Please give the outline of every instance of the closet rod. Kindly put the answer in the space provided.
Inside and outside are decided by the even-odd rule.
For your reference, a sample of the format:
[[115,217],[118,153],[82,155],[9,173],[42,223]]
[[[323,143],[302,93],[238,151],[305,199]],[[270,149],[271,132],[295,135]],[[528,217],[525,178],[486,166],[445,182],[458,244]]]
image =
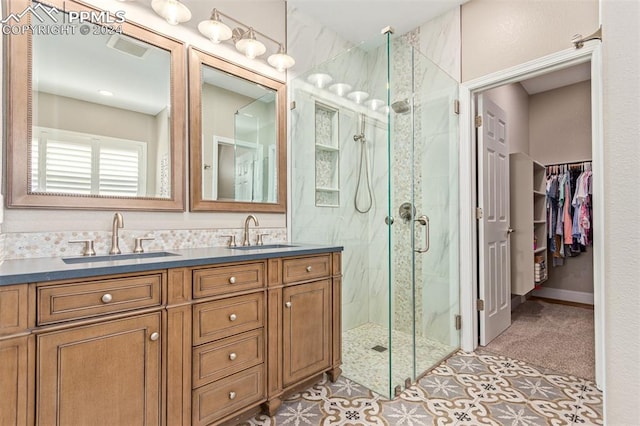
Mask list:
[[559,166],[566,165],[571,166],[576,165],[580,165],[584,163],[590,163],[593,161],[591,160],[582,160],[584,161],[579,161],[565,162],[549,164],[545,164],[545,167],[554,166]]

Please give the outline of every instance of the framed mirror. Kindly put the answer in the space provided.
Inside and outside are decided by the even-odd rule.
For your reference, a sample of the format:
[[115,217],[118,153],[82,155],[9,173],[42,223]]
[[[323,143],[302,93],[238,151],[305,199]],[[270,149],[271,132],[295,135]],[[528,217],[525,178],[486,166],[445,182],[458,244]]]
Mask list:
[[239,211],[286,212],[286,92],[284,84],[212,56],[190,46],[189,53],[190,156],[191,211]]
[[[7,112],[7,206],[17,208],[160,210],[184,210],[184,175],[186,49],[182,43],[126,21],[123,10],[113,15],[71,0],[48,0],[41,2],[26,0],[11,0],[5,15],[17,17],[4,26],[10,26],[5,57],[7,80],[6,100]],[[25,20],[37,30],[19,31]]]

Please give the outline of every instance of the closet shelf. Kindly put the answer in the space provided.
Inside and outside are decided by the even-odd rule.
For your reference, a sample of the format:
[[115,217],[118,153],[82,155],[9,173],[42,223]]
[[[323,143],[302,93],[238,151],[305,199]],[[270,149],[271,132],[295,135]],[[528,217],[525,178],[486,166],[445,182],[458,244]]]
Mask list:
[[545,224],[546,222],[546,220],[534,220],[534,222],[532,223],[537,224]]
[[534,251],[535,254],[541,253],[546,251],[546,246],[541,246],[543,247],[539,247],[536,249]]
[[534,195],[541,196],[546,196],[546,193],[542,191],[539,191],[535,190],[533,191]]

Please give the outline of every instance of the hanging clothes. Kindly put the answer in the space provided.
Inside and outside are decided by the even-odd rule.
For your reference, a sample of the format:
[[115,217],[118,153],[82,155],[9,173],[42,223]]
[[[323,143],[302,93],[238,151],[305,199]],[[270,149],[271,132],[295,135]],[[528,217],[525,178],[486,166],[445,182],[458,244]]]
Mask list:
[[547,166],[547,180],[546,184],[547,202],[547,229],[548,247],[550,251],[554,266],[562,266],[567,257],[574,257],[585,251],[587,246],[592,243],[592,209],[591,205],[592,191],[592,174],[590,163],[581,163],[579,164],[570,164]]

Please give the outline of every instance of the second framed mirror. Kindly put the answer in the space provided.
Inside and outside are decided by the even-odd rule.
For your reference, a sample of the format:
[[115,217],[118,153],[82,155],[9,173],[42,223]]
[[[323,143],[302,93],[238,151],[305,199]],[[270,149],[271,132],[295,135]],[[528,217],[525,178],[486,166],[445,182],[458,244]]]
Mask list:
[[212,56],[195,48],[189,48],[190,153],[191,211],[239,211],[286,212],[286,92],[284,83],[271,79]]

